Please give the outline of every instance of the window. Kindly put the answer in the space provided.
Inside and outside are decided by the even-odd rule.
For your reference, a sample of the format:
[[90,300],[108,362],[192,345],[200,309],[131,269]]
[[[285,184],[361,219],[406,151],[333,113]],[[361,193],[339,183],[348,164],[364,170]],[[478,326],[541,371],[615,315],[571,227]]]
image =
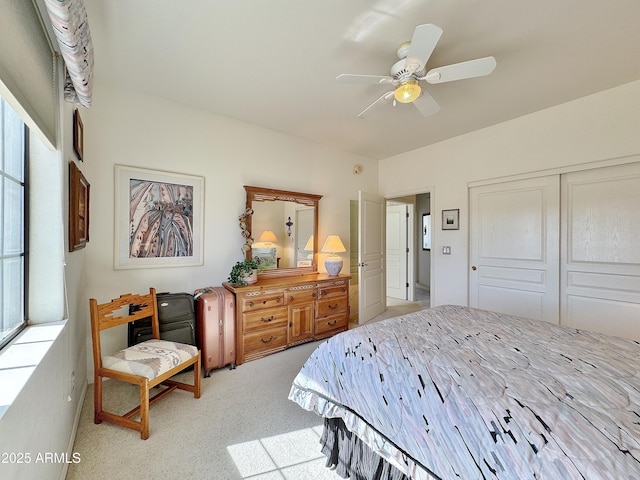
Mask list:
[[27,218],[27,180],[28,131],[18,114],[0,97],[0,175],[1,179],[0,190],[1,205],[0,244],[0,348],[15,336],[26,324],[27,238],[26,232]]

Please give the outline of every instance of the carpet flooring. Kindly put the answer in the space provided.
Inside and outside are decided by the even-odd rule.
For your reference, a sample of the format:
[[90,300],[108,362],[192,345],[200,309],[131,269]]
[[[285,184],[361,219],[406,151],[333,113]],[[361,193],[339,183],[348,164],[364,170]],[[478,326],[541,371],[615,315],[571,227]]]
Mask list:
[[[338,474],[326,468],[319,444],[322,421],[317,415],[306,411],[287,399],[292,381],[306,360],[320,342],[313,342],[291,348],[282,352],[244,364],[233,370],[226,368],[214,370],[209,378],[203,378],[201,399],[195,399],[187,392],[175,391],[150,408],[150,437],[147,441],[140,440],[138,432],[107,423],[93,424],[93,385],[88,386],[73,450],[80,456],[80,463],[69,465],[66,480],[189,479],[237,480],[339,480]],[[136,405],[137,388],[108,380],[105,384],[105,407],[124,412]],[[370,321],[375,321],[415,311],[428,306],[428,298],[414,302],[389,299],[387,311]],[[185,378],[190,380],[191,373],[184,373]]]

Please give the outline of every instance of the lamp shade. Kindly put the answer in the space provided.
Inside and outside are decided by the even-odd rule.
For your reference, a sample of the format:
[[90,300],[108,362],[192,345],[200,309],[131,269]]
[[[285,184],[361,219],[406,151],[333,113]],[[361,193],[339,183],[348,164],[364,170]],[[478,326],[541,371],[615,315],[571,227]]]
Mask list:
[[336,254],[334,253],[346,252],[346,249],[343,244],[339,236],[335,235],[329,235],[326,240],[321,250],[322,252]]
[[314,237],[315,236],[311,235],[308,240],[304,248],[305,251],[313,251],[314,249]]
[[264,231],[260,236],[258,241],[260,242],[269,243],[273,243],[277,242],[277,238],[273,232],[271,231]]

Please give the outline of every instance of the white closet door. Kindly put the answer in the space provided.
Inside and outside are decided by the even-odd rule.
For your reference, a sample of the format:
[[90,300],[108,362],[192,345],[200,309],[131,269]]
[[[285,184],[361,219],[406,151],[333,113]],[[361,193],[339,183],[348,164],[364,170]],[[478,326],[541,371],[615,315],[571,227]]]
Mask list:
[[562,178],[562,198],[561,297],[562,324],[640,340],[640,163],[635,163],[566,174]]
[[470,191],[470,251],[471,268],[469,279],[469,306],[558,323],[559,319],[559,219],[560,178],[557,174],[543,177],[472,187]]

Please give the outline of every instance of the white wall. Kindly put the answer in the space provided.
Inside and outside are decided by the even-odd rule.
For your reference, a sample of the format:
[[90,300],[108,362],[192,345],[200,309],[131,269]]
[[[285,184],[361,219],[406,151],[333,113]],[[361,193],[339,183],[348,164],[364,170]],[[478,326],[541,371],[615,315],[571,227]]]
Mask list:
[[[237,217],[244,211],[245,199],[243,184],[324,195],[319,204],[319,246],[329,234],[339,234],[349,249],[349,201],[357,198],[358,190],[376,191],[378,184],[377,161],[360,156],[344,153],[260,127],[210,114],[204,111],[141,94],[112,90],[109,86],[96,82],[93,106],[83,114],[85,137],[85,160],[82,170],[91,185],[90,241],[86,248],[86,279],[80,293],[85,322],[89,322],[88,299],[94,297],[103,302],[127,292],[142,292],[153,286],[159,291],[190,292],[199,287],[219,285],[226,280],[232,265],[242,257],[241,247],[243,243]],[[204,265],[195,267],[113,270],[114,237],[114,164],[120,164],[203,176],[205,180]],[[110,348],[125,346],[126,336],[123,328],[119,333],[107,337]],[[357,176],[352,173],[354,164],[363,164],[363,172]],[[88,352],[89,376],[93,375],[90,348]],[[345,272],[349,271],[349,258],[345,255]],[[324,258],[321,254],[319,262],[322,271]]]
[[[71,457],[77,421],[84,400],[87,372],[87,329],[85,315],[79,315],[78,305],[87,303],[80,293],[80,286],[85,282],[84,251],[70,253],[66,251],[68,242],[58,241],[58,235],[68,236],[68,162],[72,157],[72,126],[73,106],[61,100],[59,131],[61,142],[56,152],[46,151],[32,142],[30,154],[42,157],[38,162],[50,162],[45,171],[31,172],[37,176],[47,175],[54,186],[45,190],[59,192],[54,198],[43,198],[42,192],[32,191],[31,199],[59,204],[47,210],[57,212],[61,203],[65,212],[44,218],[30,219],[39,223],[30,229],[31,260],[29,302],[30,324],[39,324],[27,330],[25,334],[38,338],[34,343],[46,344],[36,329],[48,330],[47,322],[60,319],[66,307],[67,320],[63,329],[51,344],[44,357],[36,365],[16,398],[0,418],[0,452],[29,454],[30,463],[0,463],[0,479],[32,480],[64,478],[67,467],[66,459]],[[59,285],[58,280],[52,282],[52,278],[60,274],[60,259],[64,253],[67,305],[60,299],[60,291],[51,292],[51,285]],[[58,456],[56,461],[43,462],[46,454]],[[43,257],[51,257],[52,262],[43,261]],[[39,188],[38,183],[33,182],[32,189]],[[51,221],[48,227],[43,221]],[[30,365],[23,370],[32,370]]]
[[[420,193],[431,187],[431,211],[434,223],[431,256],[435,280],[431,286],[432,306],[451,303],[466,305],[468,298],[468,184],[472,182],[578,165],[640,154],[640,80],[632,83],[510,121],[417,150],[385,159],[379,163],[380,193],[388,198],[411,193]],[[460,229],[456,231],[441,231],[441,210],[460,208]],[[442,255],[443,245],[451,246],[452,255]]]

